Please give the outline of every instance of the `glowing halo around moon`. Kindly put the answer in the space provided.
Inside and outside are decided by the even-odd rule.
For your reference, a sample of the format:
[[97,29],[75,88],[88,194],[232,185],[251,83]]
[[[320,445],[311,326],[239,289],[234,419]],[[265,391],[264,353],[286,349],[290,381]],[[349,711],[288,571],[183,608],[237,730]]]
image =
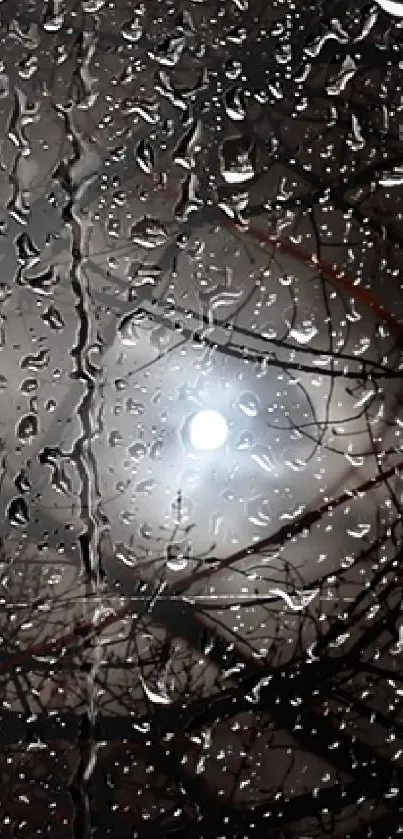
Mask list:
[[403,3],[394,2],[393,0],[376,0],[377,5],[385,11],[391,15],[399,17],[403,17]]
[[201,410],[192,417],[190,421],[188,430],[190,443],[193,449],[199,451],[214,451],[220,448],[225,444],[228,434],[228,426],[226,420],[217,410]]

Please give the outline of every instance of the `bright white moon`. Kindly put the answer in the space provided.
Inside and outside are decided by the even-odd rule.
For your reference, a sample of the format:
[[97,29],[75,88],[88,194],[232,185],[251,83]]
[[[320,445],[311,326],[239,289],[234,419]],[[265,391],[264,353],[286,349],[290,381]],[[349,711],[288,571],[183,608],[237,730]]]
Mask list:
[[395,2],[392,0],[376,0],[377,4],[385,11],[390,14],[399,17],[403,17],[403,3]]
[[228,434],[228,426],[226,420],[218,411],[212,410],[202,410],[195,414],[192,418],[189,425],[189,439],[193,448],[200,451],[213,451],[218,449],[223,446],[226,441]]

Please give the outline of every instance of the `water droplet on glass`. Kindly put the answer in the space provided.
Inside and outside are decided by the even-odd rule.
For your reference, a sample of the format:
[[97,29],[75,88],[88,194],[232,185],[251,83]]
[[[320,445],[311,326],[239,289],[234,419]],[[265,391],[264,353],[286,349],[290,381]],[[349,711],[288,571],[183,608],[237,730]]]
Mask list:
[[354,530],[353,528],[347,528],[347,534],[354,538],[362,538],[370,533],[371,527],[370,523],[359,523]]
[[17,436],[22,442],[29,443],[33,438],[37,436],[39,427],[38,418],[35,414],[29,414],[22,417],[18,423],[17,432]]
[[304,345],[309,343],[318,333],[318,329],[309,321],[303,321],[300,327],[294,327],[290,329],[290,337],[297,341],[299,343]]
[[268,448],[261,445],[256,445],[251,451],[251,459],[264,471],[271,474],[274,470],[274,463],[272,459],[271,453]]
[[10,523],[14,526],[23,526],[29,523],[29,512],[27,503],[24,497],[18,496],[11,500],[8,506],[7,513]]
[[271,520],[269,501],[259,496],[250,500],[247,505],[247,512],[248,520],[253,524],[259,527],[267,527]]
[[115,546],[115,554],[117,559],[121,562],[127,567],[134,568],[137,564],[137,557],[136,552],[123,543],[117,543]]
[[246,103],[244,94],[241,88],[237,87],[234,87],[227,91],[224,98],[225,100],[225,109],[228,117],[234,121],[241,121],[245,119],[246,113]]
[[20,389],[23,394],[27,395],[30,393],[34,392],[38,389],[39,385],[38,380],[34,378],[29,378],[24,380],[21,384]]
[[135,490],[138,493],[145,496],[151,495],[154,490],[157,486],[157,482],[152,479],[148,479],[140,482],[136,485]]
[[162,440],[158,440],[150,446],[150,456],[153,461],[157,461],[161,459],[163,452],[164,445]]
[[166,705],[171,703],[171,699],[163,689],[158,693],[151,688],[146,682],[143,677],[141,673],[139,673],[139,678],[145,693],[150,702],[154,704],[161,704]]
[[244,392],[239,398],[238,402],[238,406],[240,410],[245,416],[250,417],[256,417],[259,412],[259,405],[257,397],[251,392]]
[[143,32],[143,26],[142,22],[140,18],[135,15],[132,19],[127,21],[122,25],[121,30],[122,37],[127,41],[131,43],[137,43],[141,39]]
[[220,152],[220,164],[222,176],[227,183],[243,183],[250,180],[254,177],[255,173],[253,158],[253,148],[250,139],[242,136],[228,137],[223,143]]
[[99,11],[104,7],[106,0],[82,0],[82,7],[85,12],[91,13],[95,13]]
[[242,432],[236,442],[236,448],[240,451],[244,451],[250,449],[252,445],[253,439],[251,434],[247,432]]
[[149,217],[145,216],[134,224],[131,229],[131,238],[133,242],[147,249],[151,249],[162,246],[166,242],[168,235],[166,228],[158,221]]
[[135,416],[143,415],[145,411],[145,407],[143,403],[136,401],[132,398],[129,398],[126,402],[126,411],[132,415],[137,415]]
[[167,545],[166,552],[166,565],[169,570],[176,572],[184,570],[188,564],[188,547],[179,543],[171,543]]
[[33,371],[37,371],[42,369],[48,366],[50,361],[50,357],[48,349],[43,349],[35,355],[30,354],[24,357],[23,358],[20,365],[22,369],[29,369]]
[[60,331],[64,329],[65,324],[62,316],[60,312],[52,305],[47,309],[42,316],[43,321],[54,331]]
[[123,435],[117,430],[113,430],[109,435],[109,444],[111,448],[117,447],[118,446],[122,444],[124,440]]
[[141,170],[147,174],[151,174],[154,167],[155,162],[155,158],[153,149],[150,143],[149,143],[143,139],[137,145],[135,158],[138,165]]
[[30,492],[31,485],[27,474],[23,468],[16,477],[14,482],[17,489],[20,493]]
[[128,451],[130,456],[133,460],[138,461],[142,459],[147,453],[147,448],[144,442],[137,441],[131,445]]

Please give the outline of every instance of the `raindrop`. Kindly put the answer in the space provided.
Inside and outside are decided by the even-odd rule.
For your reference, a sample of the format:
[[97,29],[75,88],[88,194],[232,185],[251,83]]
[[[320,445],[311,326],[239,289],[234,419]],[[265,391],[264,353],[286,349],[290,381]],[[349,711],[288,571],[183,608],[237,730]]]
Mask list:
[[173,162],[186,169],[192,169],[194,165],[194,159],[196,154],[200,149],[200,144],[202,129],[202,124],[200,120],[195,120],[191,122],[190,128],[183,134],[173,153]]
[[179,60],[186,44],[186,38],[182,35],[178,36],[166,37],[163,41],[159,43],[155,52],[150,52],[149,56],[155,60],[160,65],[168,67],[175,67]]
[[246,104],[244,94],[241,88],[237,87],[234,87],[225,93],[225,109],[228,117],[234,121],[241,121],[245,119],[246,113]]
[[154,704],[161,704],[165,705],[171,703],[171,699],[169,697],[166,692],[156,693],[145,681],[141,673],[140,672],[139,678],[145,693],[148,699]]
[[122,444],[124,439],[122,434],[117,430],[112,430],[109,436],[109,444],[111,448],[114,448]]
[[343,63],[340,71],[332,81],[326,88],[328,95],[333,96],[339,96],[344,90],[349,82],[357,72],[357,65],[351,56],[347,56]]
[[155,158],[153,149],[150,143],[146,142],[144,139],[139,142],[137,146],[135,155],[136,161],[140,169],[147,174],[151,174],[155,164]]
[[131,238],[133,242],[147,249],[151,249],[162,246],[166,242],[168,235],[166,228],[158,221],[145,215],[144,217],[134,224],[131,229]]
[[129,318],[121,324],[119,331],[122,343],[126,346],[133,347],[137,345],[139,339],[139,335],[134,318]]
[[151,495],[154,490],[157,486],[157,482],[151,479],[150,479],[139,482],[136,486],[134,490],[138,493],[145,496]]
[[54,331],[60,331],[64,329],[65,324],[62,316],[60,312],[51,304],[41,317],[44,322]]
[[18,70],[20,77],[26,80],[31,78],[37,70],[38,66],[38,57],[35,55],[30,55],[23,58],[20,62],[18,66]]
[[16,477],[14,483],[18,491],[22,494],[30,491],[31,485],[27,474],[23,468]]
[[150,456],[153,461],[156,461],[161,460],[163,453],[164,445],[162,440],[158,440],[150,446]]
[[25,265],[33,265],[39,260],[40,254],[40,250],[32,240],[27,232],[23,232],[15,238],[15,247],[18,261]]
[[38,417],[34,414],[28,414],[21,418],[18,424],[17,431],[17,435],[20,440],[25,443],[29,443],[33,438],[37,436],[39,426],[38,421]]
[[268,473],[272,473],[275,467],[268,448],[261,445],[256,445],[252,450],[250,455],[252,460],[264,471]]
[[51,485],[56,491],[66,495],[71,493],[72,487],[72,482],[70,477],[67,473],[64,467],[57,465],[52,475]]
[[90,13],[95,13],[99,11],[104,7],[106,0],[82,0],[82,5],[83,11]]
[[379,185],[383,187],[394,187],[403,185],[403,166],[397,166],[388,174],[384,174],[379,180]]
[[229,58],[225,66],[225,74],[229,80],[233,80],[237,79],[241,75],[242,71],[242,64],[237,59]]
[[239,398],[238,405],[241,412],[246,416],[251,418],[257,416],[259,412],[259,405],[257,397],[251,392],[243,392]]
[[354,538],[362,538],[367,535],[371,529],[371,525],[368,523],[359,523],[355,529],[347,529],[347,534]]
[[121,512],[119,517],[123,524],[130,525],[134,522],[136,518],[136,514],[133,511],[125,510]]
[[247,516],[249,521],[253,524],[259,527],[266,527],[272,521],[269,509],[269,503],[267,499],[262,499],[260,495],[258,497],[250,500],[247,505]]
[[240,435],[236,443],[236,448],[240,451],[245,451],[251,448],[253,441],[252,435],[248,432],[244,432],[240,434]]
[[299,343],[303,345],[308,344],[318,333],[318,329],[311,323],[305,320],[300,327],[294,327],[290,329],[290,337],[297,341]]
[[59,282],[59,277],[55,268],[52,266],[41,274],[33,277],[21,276],[19,281],[21,285],[26,285],[35,293],[47,296],[54,294],[55,287]]
[[126,402],[126,410],[129,414],[138,416],[143,415],[145,411],[145,407],[143,403],[136,401],[132,398],[129,398]]
[[10,91],[10,81],[9,76],[4,73],[0,73],[0,99],[4,99],[5,98],[9,95]]
[[247,34],[247,30],[243,27],[238,26],[233,28],[228,32],[227,36],[227,41],[236,45],[241,45],[246,40]]
[[37,390],[39,386],[38,380],[35,378],[29,378],[24,380],[21,384],[20,389],[23,394],[27,395]]
[[64,12],[63,12],[61,0],[50,0],[43,21],[43,28],[48,32],[58,32],[62,28],[64,21]]
[[47,349],[43,349],[35,355],[28,355],[24,357],[21,361],[20,365],[22,369],[29,369],[33,371],[38,371],[48,366],[50,361],[49,351]]
[[7,514],[10,523],[14,526],[25,526],[29,521],[29,512],[27,503],[24,497],[19,496],[12,499],[8,505]]
[[132,444],[128,450],[131,458],[136,461],[140,460],[147,454],[147,449],[146,445],[142,442],[139,441]]
[[253,158],[253,148],[250,139],[242,136],[228,137],[223,143],[220,150],[220,166],[222,176],[227,183],[243,183],[250,180],[254,177],[255,173]]
[[123,38],[127,41],[131,43],[137,43],[141,38],[143,34],[143,25],[140,18],[135,16],[130,20],[124,22],[121,28],[121,33]]
[[117,543],[115,546],[115,554],[117,559],[121,562],[127,567],[134,568],[137,564],[137,556],[133,550],[123,543]]
[[188,553],[188,548],[182,544],[178,543],[169,543],[166,548],[166,565],[168,569],[175,572],[179,572],[183,570],[187,567],[189,558]]
[[319,588],[303,591],[297,593],[292,597],[286,592],[281,589],[270,589],[269,594],[273,596],[278,597],[284,601],[292,611],[298,612],[303,610],[319,593]]

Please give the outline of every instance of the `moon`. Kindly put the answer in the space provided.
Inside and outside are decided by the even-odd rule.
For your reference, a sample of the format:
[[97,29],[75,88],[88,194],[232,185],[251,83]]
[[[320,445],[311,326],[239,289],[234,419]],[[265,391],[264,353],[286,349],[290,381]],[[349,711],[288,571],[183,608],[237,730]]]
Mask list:
[[393,0],[376,0],[377,4],[385,11],[390,14],[399,17],[403,17],[403,3],[393,2]]

